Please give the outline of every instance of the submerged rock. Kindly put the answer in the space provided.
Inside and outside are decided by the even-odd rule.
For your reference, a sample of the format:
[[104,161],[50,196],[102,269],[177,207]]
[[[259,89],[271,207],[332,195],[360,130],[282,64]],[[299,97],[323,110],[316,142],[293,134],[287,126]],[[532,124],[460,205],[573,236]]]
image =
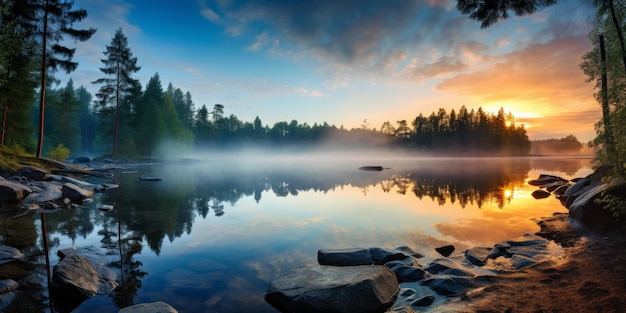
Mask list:
[[395,275],[391,270],[384,266],[374,265],[340,267],[315,265],[306,265],[294,269],[271,282],[265,295],[266,301],[278,310],[285,313],[297,312],[302,313],[332,312],[339,313],[359,313],[382,312],[393,304],[399,290],[399,284]]
[[136,304],[122,309],[117,313],[178,313],[178,311],[166,303],[158,301],[160,302],[144,303]]

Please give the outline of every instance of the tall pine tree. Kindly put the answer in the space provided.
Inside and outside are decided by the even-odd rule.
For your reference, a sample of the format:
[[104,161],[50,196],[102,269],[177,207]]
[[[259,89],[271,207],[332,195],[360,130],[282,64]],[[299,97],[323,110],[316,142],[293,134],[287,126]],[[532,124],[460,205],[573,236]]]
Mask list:
[[75,50],[62,45],[63,38],[70,38],[76,41],[86,41],[95,33],[96,29],[79,29],[73,28],[73,24],[82,20],[87,17],[87,11],[83,9],[73,10],[74,1],[70,0],[23,0],[15,2],[25,3],[35,13],[28,16],[30,18],[35,17],[35,19],[29,19],[32,23],[29,28],[33,30],[32,36],[40,36],[41,40],[42,53],[41,58],[41,84],[39,116],[39,132],[36,156],[41,157],[43,145],[44,130],[45,96],[46,86],[48,75],[47,70],[55,71],[60,68],[66,72],[69,73],[75,70],[79,63],[72,61]]
[[[119,106],[125,104],[130,105],[125,99],[133,94],[137,89],[140,89],[140,84],[138,80],[133,78],[132,75],[141,69],[137,64],[137,58],[133,56],[128,44],[127,38],[123,33],[122,29],[118,29],[115,34],[110,45],[106,46],[106,51],[103,52],[107,58],[101,60],[105,66],[99,69],[107,76],[92,82],[95,84],[103,84],[96,96],[103,113],[112,111],[108,108],[111,104],[115,106],[114,114],[113,149],[112,153],[115,157],[117,153],[118,136],[120,127],[120,118],[121,112],[125,112],[130,115],[131,108],[127,107],[121,110]],[[130,122],[127,119],[126,123]]]

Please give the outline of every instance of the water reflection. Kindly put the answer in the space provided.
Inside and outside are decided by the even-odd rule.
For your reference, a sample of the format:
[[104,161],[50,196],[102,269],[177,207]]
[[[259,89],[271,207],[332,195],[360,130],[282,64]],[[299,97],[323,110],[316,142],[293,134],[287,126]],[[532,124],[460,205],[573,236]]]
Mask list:
[[[345,245],[352,243],[350,233],[357,229],[401,244],[430,241],[434,246],[452,238],[462,243],[479,243],[498,240],[516,231],[521,219],[537,217],[537,211],[526,208],[536,204],[527,203],[521,210],[518,200],[524,201],[523,187],[531,171],[561,172],[571,176],[590,166],[587,159],[566,160],[522,158],[518,159],[495,158],[491,159],[402,159],[381,161],[390,169],[379,172],[359,171],[358,167],[366,165],[355,161],[327,163],[305,163],[245,164],[222,161],[212,161],[188,166],[179,164],[155,167],[146,166],[116,175],[115,182],[121,187],[97,195],[90,207],[61,211],[46,215],[45,221],[34,215],[2,220],[1,243],[21,249],[29,257],[23,262],[0,266],[0,272],[20,282],[20,288],[6,312],[46,312],[50,310],[42,238],[48,238],[51,265],[58,263],[57,250],[77,245],[94,245],[106,252],[108,264],[118,275],[119,287],[108,297],[96,297],[81,304],[75,311],[114,311],[132,304],[160,299],[173,302],[179,311],[209,311],[232,312],[242,311],[273,312],[261,299],[267,281],[285,269],[311,256],[322,244]],[[380,202],[383,210],[366,221],[368,207],[352,208],[361,201],[347,190],[360,190],[360,197],[371,203]],[[428,221],[422,225],[401,225],[396,220],[411,220],[403,217],[384,217],[399,213]],[[279,198],[294,198],[295,207],[273,213]],[[163,178],[161,182],[138,181],[142,175]],[[114,205],[114,211],[104,212],[97,210],[104,204]],[[461,212],[473,208],[482,209],[480,218],[471,212]],[[429,209],[428,202],[434,202],[441,210]],[[47,227],[47,237],[42,237],[42,221]],[[400,233],[397,237],[387,230],[390,226]],[[435,229],[443,238],[434,237],[429,228]],[[333,193],[332,202],[323,196]],[[401,212],[391,207],[404,207]],[[197,243],[199,236],[206,241]]]

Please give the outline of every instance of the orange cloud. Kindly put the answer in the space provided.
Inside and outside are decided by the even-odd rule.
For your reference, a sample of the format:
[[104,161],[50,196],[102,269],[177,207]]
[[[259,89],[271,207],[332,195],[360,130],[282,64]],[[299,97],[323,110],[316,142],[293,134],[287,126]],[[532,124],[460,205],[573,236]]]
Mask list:
[[543,132],[549,133],[560,130],[567,136],[572,128],[578,129],[578,136],[593,137],[593,126],[600,116],[600,109],[593,97],[593,86],[585,81],[586,77],[579,67],[582,55],[593,48],[590,42],[585,36],[579,35],[554,40],[549,42],[531,44],[527,48],[489,59],[495,63],[480,70],[457,75],[444,80],[436,86],[436,90],[450,92],[469,97],[485,107],[502,107],[513,112],[523,112],[528,115],[534,115],[535,118],[518,119],[517,122],[526,123],[529,127],[529,135],[538,135]]

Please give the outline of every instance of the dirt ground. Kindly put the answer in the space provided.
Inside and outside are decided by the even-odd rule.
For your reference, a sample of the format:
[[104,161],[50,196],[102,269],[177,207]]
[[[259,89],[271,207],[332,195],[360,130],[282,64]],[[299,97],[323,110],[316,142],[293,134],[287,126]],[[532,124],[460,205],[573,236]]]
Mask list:
[[533,267],[521,273],[505,275],[498,275],[493,284],[489,284],[482,290],[462,297],[442,311],[447,312],[476,312],[480,313],[507,312],[626,312],[626,235],[590,230],[571,221],[566,214],[556,214],[552,217],[545,218],[538,222],[542,230],[537,234],[560,244],[565,249],[561,262],[548,262]]

